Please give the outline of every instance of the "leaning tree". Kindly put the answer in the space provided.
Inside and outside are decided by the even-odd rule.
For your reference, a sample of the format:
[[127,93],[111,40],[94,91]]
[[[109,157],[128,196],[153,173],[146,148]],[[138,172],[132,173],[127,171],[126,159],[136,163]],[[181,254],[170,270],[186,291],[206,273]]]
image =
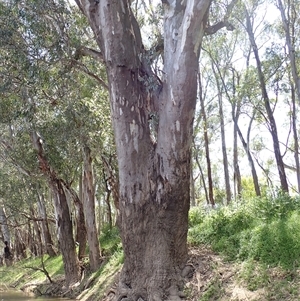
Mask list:
[[93,31],[106,68],[109,86],[112,119],[115,135],[119,169],[119,215],[118,222],[120,229],[125,256],[125,260],[120,277],[117,300],[180,300],[181,281],[180,276],[187,260],[187,240],[190,176],[190,168],[193,121],[196,102],[198,62],[201,44],[205,30],[207,15],[211,0],[162,0],[164,18],[163,35],[163,70],[160,78],[151,70],[151,56],[143,44],[140,28],[131,8],[131,0],[76,0],[77,5],[86,16]]

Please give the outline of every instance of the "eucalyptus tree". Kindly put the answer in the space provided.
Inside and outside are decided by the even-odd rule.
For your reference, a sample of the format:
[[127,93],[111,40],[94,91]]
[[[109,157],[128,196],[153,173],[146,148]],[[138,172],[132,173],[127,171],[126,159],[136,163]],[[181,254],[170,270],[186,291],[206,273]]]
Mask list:
[[277,0],[277,6],[280,12],[281,18],[282,27],[284,31],[286,43],[287,53],[289,59],[292,78],[294,83],[295,90],[297,97],[298,103],[300,106],[300,79],[297,56],[296,57],[297,46],[300,47],[296,40],[296,36],[298,31],[297,28],[299,25],[298,15],[297,12],[299,8],[299,3],[296,1],[289,1]]
[[259,54],[259,49],[256,40],[254,29],[254,22],[257,21],[253,17],[255,14],[255,10],[259,8],[254,3],[253,7],[249,8],[244,7],[245,17],[246,18],[244,26],[249,38],[256,63],[256,67],[260,86],[261,90],[261,96],[264,103],[265,108],[266,112],[266,120],[268,124],[269,130],[271,134],[273,143],[273,147],[276,163],[282,191],[288,192],[289,190],[282,154],[281,153],[277,127],[273,112],[269,95],[267,88],[267,83],[266,76],[263,71],[262,63],[261,58]]
[[[279,25],[283,30],[285,38],[285,44],[284,46],[287,57],[287,64],[286,69],[289,75],[290,96],[291,100],[291,118],[294,142],[293,144],[295,163],[295,169],[297,177],[297,187],[298,193],[300,190],[300,170],[299,147],[299,137],[297,123],[298,122],[297,113],[299,109],[300,101],[300,78],[298,64],[299,66],[299,61],[296,54],[299,50],[299,43],[296,38],[299,33],[299,21],[297,11],[299,8],[299,3],[296,1],[287,1],[278,0],[276,3],[281,15],[281,21]],[[282,31],[277,30],[279,37],[281,32]]]
[[[72,79],[67,72],[65,61],[71,51],[66,41],[68,27],[66,20],[68,11],[62,2],[33,3],[29,1],[25,3],[9,1],[3,5],[1,22],[5,39],[1,46],[0,52],[3,57],[0,68],[5,72],[1,74],[3,81],[2,97],[6,99],[6,103],[1,103],[1,108],[9,112],[7,126],[11,126],[24,141],[27,147],[31,137],[30,164],[24,165],[36,171],[39,166],[39,171],[47,177],[49,186],[52,190],[55,207],[60,249],[63,256],[67,285],[78,282],[81,271],[76,251],[72,225],[66,191],[71,191],[68,185],[74,179],[76,168],[72,163],[72,159],[79,164],[80,160],[76,160],[80,155],[75,139],[66,132],[71,126],[65,122],[66,114],[70,112],[68,102],[64,108],[58,108],[59,104],[63,102],[68,94],[68,85]],[[82,215],[80,215],[83,219],[77,223],[82,230],[85,223]],[[20,152],[19,157],[24,160]],[[86,240],[85,233],[82,237]],[[73,158],[69,159],[71,153]],[[8,110],[9,106],[12,110]]]
[[[10,18],[4,19],[3,33],[7,39],[1,50],[6,56],[2,66],[4,71],[3,78],[5,83],[3,97],[12,101],[8,112],[15,114],[17,108],[13,107],[13,98],[21,98],[16,104],[24,114],[9,116],[15,124],[20,121],[23,125],[18,128],[23,134],[23,139],[29,141],[28,131],[31,133],[32,142],[37,152],[29,152],[33,157],[38,153],[39,168],[48,180],[49,184],[53,191],[53,198],[56,203],[57,225],[61,227],[61,220],[72,222],[69,213],[72,209],[68,198],[72,199],[77,207],[80,218],[77,222],[77,240],[79,244],[79,257],[84,256],[86,236],[84,224],[88,224],[90,230],[88,237],[90,248],[91,269],[96,270],[100,265],[100,251],[97,233],[95,227],[94,196],[89,190],[94,184],[91,161],[91,156],[87,158],[85,150],[90,148],[94,158],[99,148],[104,155],[104,148],[110,151],[113,147],[107,147],[110,139],[102,138],[110,135],[110,124],[108,115],[105,111],[107,106],[105,91],[98,89],[96,93],[103,101],[101,107],[92,100],[96,84],[101,84],[104,90],[108,88],[101,78],[101,71],[88,56],[98,59],[99,55],[83,45],[83,43],[89,44],[89,32],[85,30],[83,18],[73,13],[70,20],[70,11],[63,4],[52,1],[36,5],[32,2],[25,3],[16,3],[12,1],[7,3],[6,11],[11,14]],[[66,246],[75,257],[75,245],[72,240],[72,232],[71,223],[64,227],[67,238],[59,237],[61,250]],[[87,177],[83,177],[83,205],[72,185],[78,184],[83,158],[86,158],[83,171]],[[66,272],[68,282],[76,281],[79,276],[78,260],[69,260],[75,267]],[[18,77],[6,66],[10,65],[25,72],[19,77],[24,81],[18,82]],[[16,60],[16,54],[8,51],[10,45],[14,46],[14,50],[22,52],[22,59]],[[68,260],[68,250],[65,251],[64,261]],[[43,200],[43,194],[39,192],[39,200]],[[19,26],[12,26],[12,19]],[[8,85],[16,80],[15,86]],[[67,201],[69,208],[62,205]],[[58,233],[64,235],[62,230],[58,229]],[[80,29],[82,34],[77,35]],[[2,109],[7,107],[4,103]],[[43,210],[43,205],[38,207]],[[87,76],[81,75],[79,71]],[[76,25],[76,35],[74,29]]]
[[[88,20],[92,28],[107,71],[110,96],[112,120],[114,129],[118,159],[119,175],[119,223],[125,256],[125,260],[120,279],[118,300],[125,298],[132,300],[180,300],[180,273],[185,265],[187,257],[187,235],[190,180],[190,151],[192,140],[192,128],[196,101],[198,62],[201,44],[205,29],[210,4],[210,0],[186,1],[163,1],[159,9],[163,18],[163,53],[161,78],[151,68],[151,52],[148,52],[142,40],[140,28],[131,7],[132,1],[100,1],[76,0],[77,4]],[[149,126],[148,120],[156,118],[157,131]]]
[[[196,145],[195,149],[197,153],[195,154],[196,162],[200,171],[204,190],[207,202],[209,204],[213,207],[215,206],[214,194],[213,189],[213,180],[211,164],[210,153],[209,144],[210,146],[209,122],[206,114],[212,115],[212,107],[213,107],[210,103],[207,98],[207,88],[209,81],[208,71],[202,68],[202,74],[198,76],[199,99],[200,101],[200,113],[198,117],[194,126],[195,137],[200,134],[200,120],[203,127],[201,127],[203,134],[203,140],[205,152],[206,166],[206,176],[204,176],[203,168],[202,168],[198,157],[199,153]],[[203,78],[206,78],[205,88],[203,83]],[[205,178],[207,178],[207,184],[208,188],[206,187],[206,183]],[[205,106],[205,101],[207,103]]]
[[[226,191],[226,196],[227,204],[229,204],[231,200],[232,196],[230,184],[229,168],[228,161],[226,142],[225,127],[225,111],[223,108],[223,104],[224,100],[223,95],[225,92],[226,87],[223,87],[222,80],[225,75],[227,65],[230,64],[231,58],[226,57],[225,59],[224,66],[222,66],[222,56],[218,53],[212,53],[213,50],[211,48],[208,50],[211,63],[211,71],[214,76],[214,83],[215,83],[218,102],[219,114],[221,137],[222,153],[223,159],[224,179]],[[223,56],[229,55],[226,52],[226,48],[222,47]],[[232,56],[233,52],[231,50],[229,56]],[[225,69],[221,72],[221,68]],[[215,42],[217,39],[215,36]]]
[[45,191],[44,184],[43,186],[38,183],[36,184],[35,184],[34,188],[36,192],[37,206],[38,217],[41,219],[40,224],[41,222],[41,227],[42,235],[45,246],[46,251],[49,256],[53,257],[57,255],[57,253],[54,247],[54,242],[50,231],[49,222],[49,216],[48,218],[49,213],[47,213],[46,207],[45,194],[44,189]]
[[[243,35],[240,24],[236,20],[232,20],[235,30],[231,33],[225,35],[217,34],[211,38],[214,40],[214,45],[218,45],[218,47],[212,47],[208,44],[205,48],[213,67],[212,73],[214,74],[218,92],[218,98],[226,99],[231,108],[231,120],[228,121],[233,123],[233,170],[234,174],[233,181],[235,196],[240,197],[242,193],[242,177],[239,164],[241,154],[238,151],[238,136],[246,154],[251,171],[256,195],[260,196],[260,190],[258,178],[254,161],[251,152],[250,134],[252,130],[253,121],[258,108],[255,100],[259,98],[259,93],[257,85],[257,77],[253,73],[249,63],[249,46]],[[241,129],[245,124],[247,116],[251,117],[245,135]],[[237,57],[235,53],[242,53],[242,55]],[[243,121],[243,125],[239,124],[240,118]]]

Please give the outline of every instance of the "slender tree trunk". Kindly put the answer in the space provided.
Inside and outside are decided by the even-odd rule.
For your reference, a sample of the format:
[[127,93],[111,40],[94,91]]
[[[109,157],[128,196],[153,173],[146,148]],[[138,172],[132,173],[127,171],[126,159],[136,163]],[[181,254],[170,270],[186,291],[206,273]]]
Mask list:
[[200,176],[202,183],[205,194],[205,196],[207,204],[208,206],[210,203],[209,195],[208,193],[206,184],[205,179],[205,178],[201,165],[199,161],[198,155],[195,156],[196,162],[200,172]]
[[222,91],[219,84],[216,72],[215,73],[214,66],[213,67],[213,68],[215,76],[217,83],[218,95],[219,115],[220,120],[221,136],[222,148],[223,162],[224,176],[226,191],[226,196],[227,204],[229,204],[231,200],[232,196],[230,184],[229,173],[226,142],[225,133],[225,128],[224,117],[222,101]]
[[[223,160],[224,178],[226,190],[226,196],[227,204],[229,204],[231,200],[232,196],[230,184],[229,173],[226,142],[225,133],[225,126],[223,109],[222,98],[223,89],[221,87],[219,82],[219,78],[215,69],[215,64],[213,61],[212,65],[212,69],[215,77],[217,87],[218,95],[219,116],[220,122],[221,136],[222,150]],[[221,81],[223,81],[223,77],[218,67],[217,67],[219,75],[220,75],[221,79]]]
[[[240,199],[242,192],[242,184],[240,170],[239,166],[238,139],[238,130],[237,126],[241,110],[241,101],[239,97],[236,92],[236,85],[239,85],[239,74],[232,67],[231,71],[232,73],[232,77],[233,95],[231,100],[230,100],[232,111],[232,116],[233,123],[233,161],[234,177],[234,181],[235,199]],[[222,78],[223,88],[224,86],[224,81]]]
[[35,233],[35,237],[32,237],[32,241],[36,250],[36,256],[41,256],[43,253],[43,248],[42,243],[41,232],[38,223],[35,218],[35,211],[33,207],[34,206],[30,206],[30,211],[32,219],[34,232]]
[[238,153],[238,129],[237,125],[239,116],[240,109],[240,105],[238,104],[236,105],[234,101],[232,104],[232,115],[233,120],[237,120],[234,122],[233,131],[233,155],[234,175],[234,176],[235,198],[240,199],[242,192],[242,187],[240,170],[239,166]]
[[213,188],[212,173],[210,157],[209,145],[209,141],[207,127],[207,119],[205,109],[205,107],[202,90],[202,86],[201,81],[199,76],[199,91],[200,89],[199,95],[201,108],[201,112],[203,123],[203,132],[204,138],[205,152],[207,167],[208,188],[209,203],[214,208],[215,204],[213,192]]
[[[119,213],[119,182],[114,169],[112,165],[112,160],[114,159],[110,155],[109,160],[103,156],[102,155],[102,160],[104,168],[104,173],[106,176],[106,187],[107,193],[109,189],[112,195],[115,208],[117,212],[117,216]],[[111,214],[111,206],[109,202],[109,195],[107,195],[105,199],[108,206],[108,211],[109,209]],[[109,219],[110,221],[111,217],[111,215]]]
[[64,188],[64,184],[62,180],[58,178],[56,174],[50,166],[45,155],[42,143],[43,142],[40,136],[33,130],[31,137],[34,148],[36,149],[41,171],[47,178],[53,194],[54,205],[56,217],[56,221],[59,243],[60,248],[62,255],[64,266],[67,287],[78,282],[81,276],[81,271],[76,253],[75,242],[73,236],[73,227],[70,215],[70,212]]
[[[288,5],[290,6],[285,9],[283,5],[282,0],[277,0],[279,10],[280,10],[283,27],[285,33],[286,39],[286,44],[288,49],[288,53],[293,81],[294,81],[295,89],[299,105],[300,105],[300,80],[296,59],[296,53],[294,45],[295,45],[295,34],[294,30],[295,22],[298,22],[298,15],[291,16],[290,17],[289,12],[296,12],[293,2],[294,1],[288,1]],[[287,10],[287,14],[285,13]]]
[[93,172],[91,152],[89,148],[86,145],[83,149],[83,156],[84,160],[83,169],[83,174],[82,178],[83,182],[82,189],[83,187],[83,206],[85,219],[85,223],[88,230],[87,235],[89,247],[89,258],[90,264],[92,271],[96,271],[99,267],[101,262],[100,258],[101,256],[99,239],[98,239],[96,223],[95,210],[95,196],[94,177]]
[[192,207],[196,206],[195,195],[195,183],[193,175],[193,164],[191,164],[190,176],[191,182],[190,187],[191,199],[190,203],[191,207]]
[[[249,146],[249,142],[250,141],[246,142],[240,129],[237,121],[234,117],[233,120],[240,139],[242,143],[244,149],[247,156],[249,165],[251,169],[252,177],[256,195],[259,196],[261,196],[260,188],[257,174],[255,166],[250,150]],[[248,132],[250,133],[251,126],[254,116],[253,114],[251,121],[249,125]]]
[[42,237],[43,237],[46,250],[47,254],[51,257],[57,256],[56,252],[53,247],[53,242],[49,228],[46,210],[44,196],[40,191],[40,189],[37,189],[38,193],[37,204],[39,215],[42,219],[41,223],[42,227]]
[[75,212],[76,218],[76,242],[77,242],[79,246],[78,255],[78,259],[80,260],[84,257],[86,252],[87,236],[87,230],[85,222],[85,217],[84,213],[83,204],[81,200],[79,199],[78,195],[74,189],[65,183],[64,182],[64,187],[66,194],[66,195],[70,196],[70,200],[72,200],[73,201],[76,208],[76,214]]
[[297,185],[298,193],[300,193],[300,169],[299,150],[299,143],[298,132],[297,115],[297,111],[295,97],[295,91],[293,87],[292,88],[292,93],[291,97],[292,101],[292,117],[291,115],[292,121],[292,126],[294,142],[294,154],[296,169],[297,181]]
[[285,169],[281,153],[280,148],[276,123],[270,103],[266,87],[266,84],[258,51],[258,48],[256,44],[250,17],[247,10],[245,8],[247,28],[247,32],[249,37],[254,54],[256,62],[258,75],[261,89],[262,97],[264,101],[265,108],[267,113],[270,133],[271,133],[273,142],[273,146],[276,162],[282,191],[288,192],[288,185],[286,176]]
[[0,221],[1,231],[3,235],[4,241],[7,241],[10,246],[11,238],[10,231],[8,225],[7,217],[5,211],[5,209],[3,205],[0,205]]
[[292,79],[290,79],[292,90],[292,124],[294,140],[294,153],[296,169],[297,179],[297,187],[299,193],[300,191],[300,172],[299,149],[298,132],[297,125],[296,102],[295,100],[297,95],[298,103],[300,106],[300,82],[299,71],[297,67],[295,45],[295,25],[298,19],[298,15],[297,15],[294,1],[288,1],[288,6],[285,10],[282,0],[278,0],[278,7],[280,11],[283,26],[286,38],[286,45],[288,49],[288,54],[290,62],[291,71]]
[[106,213],[107,217],[108,225],[109,223],[109,228],[112,229],[112,212],[111,208],[110,199],[111,191],[108,186],[108,180],[105,180],[106,193],[104,197],[106,205],[107,205]]
[[14,240],[15,250],[15,257],[19,260],[24,259],[27,257],[26,250],[26,244],[24,240],[25,236],[23,235],[22,234],[20,227],[19,228],[17,221],[16,223],[16,227],[14,231],[14,235],[15,241]]

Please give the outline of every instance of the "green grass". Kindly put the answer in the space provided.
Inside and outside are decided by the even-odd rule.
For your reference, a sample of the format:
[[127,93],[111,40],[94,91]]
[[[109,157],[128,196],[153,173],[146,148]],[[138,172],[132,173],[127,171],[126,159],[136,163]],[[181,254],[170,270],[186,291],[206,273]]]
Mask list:
[[[35,270],[35,268],[42,268],[41,258],[28,258],[14,263],[13,265],[8,267],[4,266],[0,267],[1,282],[8,286],[16,287],[20,287],[26,283],[34,281],[35,282],[42,282],[48,279],[43,272]],[[61,256],[50,258],[48,256],[44,256],[44,263],[45,267],[49,274],[51,278],[55,276],[64,274],[63,265]]]
[[[251,291],[262,289],[266,290],[265,300],[298,300],[300,278],[299,274],[300,256],[300,211],[299,198],[291,198],[281,193],[275,198],[254,198],[242,201],[238,206],[233,204],[229,206],[207,212],[196,207],[190,210],[188,241],[191,246],[200,246],[207,245],[230,261],[235,261],[240,267],[235,279],[243,283]],[[82,300],[97,300],[109,287],[122,266],[124,259],[120,237],[117,228],[104,228],[100,237],[100,241],[104,261],[100,269],[96,272],[86,276],[86,281],[93,284],[88,290],[84,290],[78,298]],[[14,263],[11,267],[0,266],[0,273],[2,284],[19,288],[23,285],[32,282],[41,283],[48,279],[41,271],[34,271],[31,267],[41,267],[41,258],[31,258]],[[217,273],[210,279],[198,301],[219,300],[224,293],[221,281]],[[64,274],[63,265],[61,256],[51,258],[44,256],[45,267],[52,278]],[[185,291],[187,295],[193,295],[192,289],[189,285]]]
[[213,250],[225,256],[226,260],[239,260],[241,261],[254,259],[263,264],[271,266],[279,266],[285,269],[291,269],[300,264],[300,211],[299,198],[292,198],[284,194],[280,194],[275,198],[265,198],[249,200],[242,205],[225,207],[212,211],[205,215],[197,208],[191,210],[190,215],[191,219],[188,240],[191,245],[196,246],[202,244],[210,244]]
[[[109,286],[120,269],[124,261],[124,256],[118,231],[115,227],[111,229],[105,227],[103,232],[100,237],[100,241],[103,255],[103,262],[99,270],[92,274],[86,275],[86,281],[82,285],[84,286],[86,282],[92,283],[92,287],[88,290],[84,290],[79,300],[95,299],[99,296],[104,293],[108,286]],[[35,270],[37,268],[42,268],[41,258],[32,258],[34,257],[15,262],[11,267],[1,266],[0,269],[1,284],[12,288],[19,289],[26,284],[33,283],[48,283],[48,280],[46,276],[43,272]],[[44,254],[43,260],[46,271],[48,272],[52,280],[55,280],[57,276],[64,276],[64,269],[61,255],[51,258]]]

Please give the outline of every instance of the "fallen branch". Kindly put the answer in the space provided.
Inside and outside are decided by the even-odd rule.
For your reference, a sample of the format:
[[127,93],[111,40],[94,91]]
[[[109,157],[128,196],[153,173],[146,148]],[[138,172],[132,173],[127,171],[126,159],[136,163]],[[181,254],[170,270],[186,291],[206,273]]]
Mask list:
[[43,259],[43,256],[41,256],[41,262],[42,266],[41,268],[39,267],[25,266],[25,268],[34,270],[35,271],[39,271],[44,273],[47,278],[50,282],[51,284],[55,282],[51,279],[51,278],[48,272],[45,267]]

